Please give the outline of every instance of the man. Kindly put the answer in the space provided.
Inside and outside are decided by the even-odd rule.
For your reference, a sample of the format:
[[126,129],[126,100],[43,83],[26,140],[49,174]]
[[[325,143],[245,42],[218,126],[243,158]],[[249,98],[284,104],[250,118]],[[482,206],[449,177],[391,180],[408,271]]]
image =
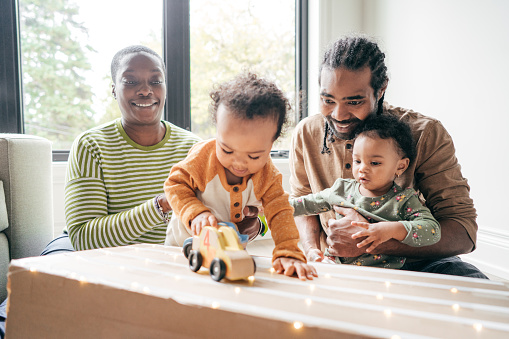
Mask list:
[[[294,131],[290,153],[290,181],[293,198],[318,192],[333,185],[337,177],[352,178],[352,150],[356,131],[366,118],[373,114],[392,114],[405,121],[411,126],[416,148],[416,157],[409,167],[395,182],[402,187],[413,187],[420,193],[420,197],[440,223],[443,237],[437,244],[424,247],[410,247],[394,240],[379,245],[374,253],[408,257],[403,269],[418,271],[486,278],[476,267],[461,260],[456,255],[470,252],[475,249],[477,227],[475,210],[466,179],[462,176],[451,137],[439,121],[412,111],[384,104],[384,96],[388,83],[387,68],[384,61],[385,57],[376,43],[363,36],[349,36],[337,40],[325,53],[320,70],[320,115],[311,116],[301,121]],[[362,229],[351,225],[351,221],[367,221],[353,209],[336,206],[335,211],[346,217],[336,221],[333,213],[323,213],[318,216],[302,216],[296,218],[302,244],[309,261],[319,261],[323,259],[324,237],[331,256],[354,257],[365,253],[367,247],[357,248],[360,239],[353,240],[350,236]]]

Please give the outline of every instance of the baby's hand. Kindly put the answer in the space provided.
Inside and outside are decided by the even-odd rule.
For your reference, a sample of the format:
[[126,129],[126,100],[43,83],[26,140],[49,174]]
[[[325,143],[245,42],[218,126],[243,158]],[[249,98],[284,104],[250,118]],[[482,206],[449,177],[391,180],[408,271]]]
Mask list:
[[316,270],[313,266],[307,264],[297,259],[281,257],[276,259],[273,263],[273,267],[277,273],[286,275],[287,276],[291,276],[296,273],[300,280],[307,280],[305,279],[313,280],[313,276],[318,277]]
[[191,222],[191,226],[192,234],[195,235],[199,235],[202,229],[206,226],[212,226],[216,228],[218,228],[217,220],[216,218],[212,213],[208,212],[202,212],[202,213],[195,217]]
[[307,257],[308,261],[313,262],[322,262],[324,258],[324,256],[321,250],[317,249],[310,249],[307,253]]

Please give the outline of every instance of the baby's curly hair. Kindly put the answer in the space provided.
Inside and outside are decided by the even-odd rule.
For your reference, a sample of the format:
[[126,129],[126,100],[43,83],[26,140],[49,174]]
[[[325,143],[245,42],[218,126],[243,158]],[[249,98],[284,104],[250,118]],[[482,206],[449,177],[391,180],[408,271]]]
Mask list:
[[357,138],[361,135],[365,135],[369,137],[378,137],[382,139],[392,139],[401,157],[409,158],[410,162],[414,161],[415,155],[414,141],[410,126],[405,122],[390,114],[373,115],[364,120],[364,124],[357,133]]
[[281,90],[277,87],[275,83],[259,77],[255,73],[247,72],[239,75],[227,82],[220,84],[209,93],[212,100],[209,108],[214,124],[216,120],[218,108],[222,103],[232,113],[239,118],[251,120],[259,117],[263,118],[272,117],[277,123],[277,130],[274,137],[274,141],[278,139],[282,132],[283,128],[287,123],[288,119],[287,115],[291,108],[289,101]]

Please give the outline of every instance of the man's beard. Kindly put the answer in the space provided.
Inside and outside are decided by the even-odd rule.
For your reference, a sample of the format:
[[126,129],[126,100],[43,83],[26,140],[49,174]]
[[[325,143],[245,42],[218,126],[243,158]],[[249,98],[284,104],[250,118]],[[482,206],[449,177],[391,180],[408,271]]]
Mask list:
[[[363,127],[364,121],[354,117],[348,120],[340,121],[343,123],[350,123],[355,124],[354,128],[348,133],[341,133],[335,128],[334,122],[340,122],[332,118],[330,115],[325,117],[330,131],[336,138],[344,140],[350,140],[354,139],[358,131]],[[373,109],[368,116],[372,115],[377,114],[378,107],[378,103],[374,105]]]
[[336,138],[344,140],[349,140],[353,139],[358,131],[359,131],[363,124],[363,123],[364,122],[357,118],[354,118],[347,121],[356,125],[355,126],[349,133],[341,133],[336,129],[333,121],[336,121],[330,116],[328,116],[324,118],[326,118],[328,126],[330,131]]

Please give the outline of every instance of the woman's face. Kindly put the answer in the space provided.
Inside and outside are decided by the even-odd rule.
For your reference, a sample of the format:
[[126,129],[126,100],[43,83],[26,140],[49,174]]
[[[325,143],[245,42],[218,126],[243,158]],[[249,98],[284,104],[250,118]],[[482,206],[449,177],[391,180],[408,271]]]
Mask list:
[[113,86],[113,94],[116,98],[122,114],[123,123],[132,126],[142,126],[155,124],[159,124],[160,122],[165,102],[166,91],[165,76],[160,60],[154,56],[143,52],[126,55],[121,61],[116,78],[116,82]]

